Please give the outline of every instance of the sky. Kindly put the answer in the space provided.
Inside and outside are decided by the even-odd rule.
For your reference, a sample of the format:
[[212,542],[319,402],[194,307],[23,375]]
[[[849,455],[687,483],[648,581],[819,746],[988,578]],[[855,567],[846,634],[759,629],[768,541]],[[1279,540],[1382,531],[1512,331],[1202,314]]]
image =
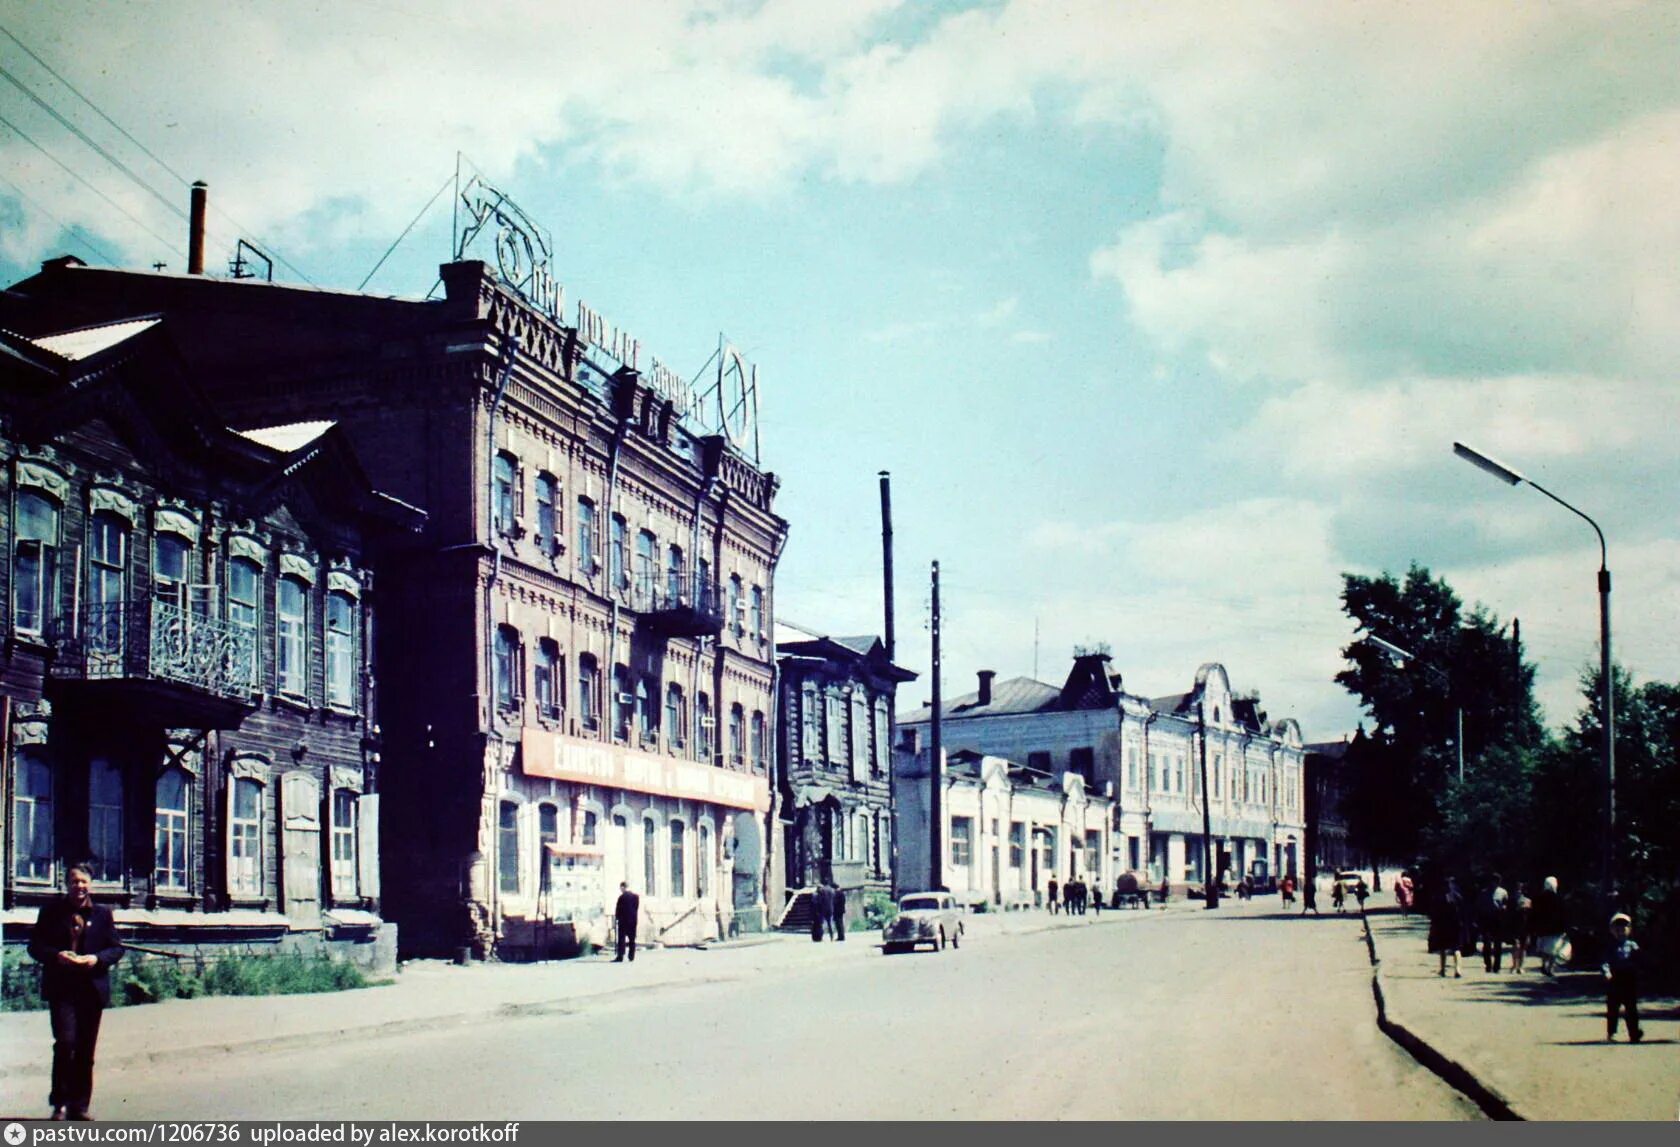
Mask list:
[[438,4],[21,3],[0,0],[0,283],[67,252],[95,266],[185,268],[187,181],[210,184],[209,270],[220,274],[240,237],[276,255],[275,281],[424,298],[449,258],[457,155],[551,232],[558,281],[683,373],[699,371],[724,335],[758,367],[762,465],[778,474],[791,536],[776,578],[778,616],[832,635],[882,631],[878,470],[892,472],[899,661],[924,675],[899,700],[906,709],[929,696],[929,566],[940,562],[945,695],[972,691],[977,669],[1060,682],[1075,646],[1107,645],[1128,692],[1180,693],[1210,660],[1317,741],[1350,733],[1362,714],[1332,679],[1354,634],[1339,605],[1340,577],[1425,566],[1504,619],[1518,617],[1549,724],[1574,719],[1581,672],[1598,659],[1597,542],[1589,526],[1528,486],[1507,487],[1452,456],[1454,439],[1494,455],[1595,518],[1609,539],[1615,656],[1639,680],[1680,681],[1680,4],[1194,4],[724,0]]

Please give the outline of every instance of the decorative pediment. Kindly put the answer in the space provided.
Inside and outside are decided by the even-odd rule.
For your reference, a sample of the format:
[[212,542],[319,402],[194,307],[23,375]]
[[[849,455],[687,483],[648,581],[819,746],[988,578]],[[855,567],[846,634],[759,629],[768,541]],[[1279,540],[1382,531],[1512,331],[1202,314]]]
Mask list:
[[139,520],[138,506],[133,499],[119,490],[104,485],[95,485],[89,491],[89,508],[92,513],[110,513],[123,518],[132,526]]
[[20,460],[16,464],[16,485],[21,488],[33,488],[47,493],[63,504],[67,503],[71,488],[66,477],[55,468],[38,461]]
[[317,575],[315,567],[308,559],[295,553],[281,553],[279,557],[279,567],[281,575],[294,577],[312,586],[316,583]]

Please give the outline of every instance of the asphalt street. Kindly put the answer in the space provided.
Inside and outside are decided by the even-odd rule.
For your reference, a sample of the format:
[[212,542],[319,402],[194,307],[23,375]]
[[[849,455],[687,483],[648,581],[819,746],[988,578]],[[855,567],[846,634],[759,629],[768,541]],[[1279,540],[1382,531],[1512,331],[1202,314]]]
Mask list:
[[547,1007],[509,1007],[497,1019],[287,1050],[241,1051],[169,1065],[101,1070],[95,1106],[102,1118],[691,1119],[1469,1119],[1480,1113],[1377,1032],[1367,956],[1357,919],[1281,917],[1250,911],[1188,912],[1020,935],[973,935],[961,949],[883,957],[870,934],[852,937],[843,958],[732,975],[719,952],[718,975],[686,984],[626,990]]

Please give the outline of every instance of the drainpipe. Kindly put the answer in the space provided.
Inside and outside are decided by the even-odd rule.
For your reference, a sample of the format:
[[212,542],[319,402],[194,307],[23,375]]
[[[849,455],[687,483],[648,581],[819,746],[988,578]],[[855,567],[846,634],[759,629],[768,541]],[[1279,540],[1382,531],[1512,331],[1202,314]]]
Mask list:
[[[605,565],[610,612],[609,627],[608,661],[606,680],[609,705],[604,705],[602,730],[610,731],[605,719],[615,712],[617,675],[616,650],[620,611],[619,586],[611,584],[613,556],[609,551]],[[601,525],[608,548],[612,545],[613,510],[619,459],[629,426],[628,416],[618,419],[609,451],[606,482],[603,494],[603,511]],[[630,573],[627,553],[625,559],[625,575]]]
[[[510,380],[520,343],[517,336],[507,335],[503,343],[502,368],[487,409],[486,442],[486,513],[484,519],[485,541],[491,552],[491,564],[484,591],[484,607],[485,683],[488,690],[487,719],[489,738],[495,742],[497,774],[505,764],[505,741],[497,724],[495,701],[495,633],[493,591],[501,570],[502,552],[496,545],[492,530],[495,489],[494,477],[496,416]],[[493,937],[499,938],[501,926],[499,913],[500,851],[494,834],[498,826],[492,823],[489,838],[489,861],[486,893]],[[486,815],[481,795],[481,821]]]

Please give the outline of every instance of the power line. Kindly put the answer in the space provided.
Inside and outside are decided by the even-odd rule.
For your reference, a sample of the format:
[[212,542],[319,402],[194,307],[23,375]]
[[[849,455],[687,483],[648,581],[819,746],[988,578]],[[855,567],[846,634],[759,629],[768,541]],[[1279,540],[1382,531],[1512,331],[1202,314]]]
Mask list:
[[66,233],[89,249],[110,266],[115,268],[120,265],[118,261],[96,244],[84,234],[79,234],[80,225],[66,223],[10,180],[0,177],[0,181],[9,186],[18,197],[55,223]]
[[457,177],[454,173],[451,173],[437,191],[385,252],[356,289],[359,293],[363,289],[397,247],[432,206],[441,194],[450,187]]
[[48,158],[140,228],[165,245],[166,249],[184,255],[183,249],[170,240],[163,238],[142,221],[85,178],[76,172],[6,118],[0,115],[0,123]]

